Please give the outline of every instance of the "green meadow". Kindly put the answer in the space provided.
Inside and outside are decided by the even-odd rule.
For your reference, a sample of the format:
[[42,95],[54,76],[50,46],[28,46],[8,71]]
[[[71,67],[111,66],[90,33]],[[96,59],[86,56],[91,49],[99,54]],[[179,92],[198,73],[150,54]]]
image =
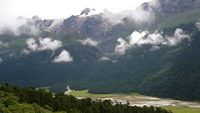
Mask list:
[[[164,99],[159,99],[161,98],[157,99],[159,98],[152,99],[152,97],[145,96],[137,93],[123,94],[92,94],[87,91],[89,90],[74,91],[74,90],[68,95],[72,95],[76,97],[86,98],[89,97],[95,99],[107,99],[105,98],[119,99],[129,101],[151,101],[162,100],[166,100]],[[177,105],[175,106],[163,106],[161,107],[172,111],[174,112],[172,113],[200,113],[200,108],[195,108],[184,106],[182,106],[177,103]]]

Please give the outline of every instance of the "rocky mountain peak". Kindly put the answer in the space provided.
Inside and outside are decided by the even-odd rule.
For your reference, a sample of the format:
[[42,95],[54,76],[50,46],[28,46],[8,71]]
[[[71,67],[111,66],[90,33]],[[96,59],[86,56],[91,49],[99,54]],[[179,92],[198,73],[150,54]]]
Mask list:
[[91,13],[95,12],[96,10],[95,9],[85,8],[80,14],[80,16],[83,15],[87,16],[88,15]]

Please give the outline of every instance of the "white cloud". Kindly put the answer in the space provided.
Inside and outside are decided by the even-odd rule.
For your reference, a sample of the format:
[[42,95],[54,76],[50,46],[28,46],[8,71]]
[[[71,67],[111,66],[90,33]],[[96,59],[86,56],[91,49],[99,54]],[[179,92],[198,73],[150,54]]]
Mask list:
[[39,41],[39,45],[40,43],[38,50],[42,50],[40,51],[47,50],[52,50],[53,51],[61,47],[62,46],[62,42],[57,40],[53,40],[50,38],[40,38]]
[[160,46],[175,46],[179,44],[184,40],[186,39],[191,42],[190,35],[186,34],[182,29],[178,28],[177,28],[172,36],[163,36],[163,35],[162,31],[161,33],[157,32],[157,31],[153,33],[149,33],[148,31],[139,32],[135,31],[128,37],[128,41],[123,40],[125,39],[120,38],[117,40],[118,42],[117,46],[116,44],[115,52],[121,55],[125,54],[126,50],[132,47],[139,47],[143,45],[152,45],[152,48],[149,49],[152,51],[159,50]]
[[73,59],[69,52],[65,50],[64,50],[56,57],[55,58],[53,61],[54,63],[58,63],[65,62],[63,63],[73,62]]
[[27,49],[24,50],[24,53],[28,53],[32,51],[38,51],[51,50],[53,51],[61,47],[62,47],[62,42],[58,40],[54,40],[50,38],[40,38],[37,42],[36,39],[32,38],[28,38],[30,39],[27,39],[26,43],[27,45]]
[[134,13],[129,16],[130,17],[137,23],[142,24],[140,23],[152,22],[153,21],[155,17],[155,13],[153,9],[149,7],[149,8],[150,9],[146,10],[141,7],[139,7],[133,12]]
[[129,44],[133,46],[136,44],[140,43],[142,38],[146,35],[147,35],[148,32],[146,31],[140,32],[142,33],[135,31],[130,35],[129,40]]
[[196,26],[198,29],[199,31],[200,29],[200,22],[196,22]]
[[78,40],[82,43],[80,44],[91,46],[97,46],[98,44],[98,42],[93,40],[89,38],[88,38],[84,40]]
[[131,46],[127,43],[129,42],[126,42],[123,38],[119,38],[117,41],[118,45],[117,43],[115,50],[116,53],[121,55],[125,54],[126,50]]
[[136,23],[134,24],[142,25],[147,23],[151,23],[155,18],[155,11],[151,8],[154,7],[158,7],[159,5],[157,4],[160,4],[156,1],[157,2],[149,2],[149,6],[151,7],[145,8],[141,6],[136,8],[137,9],[131,10],[125,10],[120,12],[114,13],[111,12],[107,10],[104,10],[103,15],[104,17],[109,19],[112,22],[116,24],[119,23],[123,22],[123,19],[126,18],[127,18],[132,21]]
[[[141,37],[137,37],[135,36],[134,38],[133,34],[130,38],[130,40],[132,40],[136,38],[139,38],[137,42],[133,43],[137,46],[141,46],[146,44],[147,46],[147,44],[152,45],[164,45],[161,43],[164,43],[166,41],[164,37],[163,38],[162,33],[158,33],[157,31],[153,33],[147,33],[147,31],[145,35],[145,33],[138,33],[142,36]],[[132,45],[134,44],[129,43]]]
[[[174,34],[174,36],[170,37],[167,38],[167,40],[166,45],[173,46],[175,46],[180,43],[185,39],[189,40],[190,41],[191,41],[190,37],[187,33],[186,35],[183,30],[178,28],[177,28]],[[165,42],[164,43],[165,45]]]
[[8,47],[8,43],[6,42],[0,41],[0,48]]
[[103,56],[98,60],[101,61],[110,61],[111,59],[109,57]]
[[26,43],[28,47],[27,48],[33,51],[36,51],[38,48],[38,44],[37,44],[35,39],[34,38],[30,38],[26,40]]

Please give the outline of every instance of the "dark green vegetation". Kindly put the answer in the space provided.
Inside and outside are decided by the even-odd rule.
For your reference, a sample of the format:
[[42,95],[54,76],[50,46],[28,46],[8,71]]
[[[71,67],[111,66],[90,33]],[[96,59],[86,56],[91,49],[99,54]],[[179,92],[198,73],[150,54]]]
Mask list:
[[[200,32],[195,25],[199,17],[199,4],[198,0],[184,0],[184,2],[180,2],[181,0],[167,0],[172,2],[172,4],[176,1],[174,5],[178,7],[177,12],[176,7],[168,8],[170,5],[166,5],[166,9],[156,12],[156,19],[151,25],[137,26],[137,24],[125,19],[124,22],[104,29],[105,22],[99,15],[85,18],[81,18],[77,16],[73,16],[63,21],[64,22],[57,31],[42,31],[38,36],[26,35],[22,34],[17,36],[10,34],[0,34],[0,40],[9,43],[7,48],[0,47],[0,57],[4,60],[0,64],[0,82],[6,82],[24,87],[34,86],[36,87],[47,86],[54,91],[64,91],[67,85],[74,89],[89,89],[89,92],[94,93],[125,93],[138,92],[147,95],[188,100],[200,100],[200,51]],[[176,28],[181,28],[185,32],[190,35],[191,42],[186,40],[176,46],[170,47],[161,45],[159,50],[153,51],[148,50],[153,46],[151,45],[147,45],[139,47],[135,47],[128,50],[125,55],[121,56],[116,55],[114,51],[117,42],[116,40],[120,37],[124,38],[130,35],[133,31],[148,30],[153,32],[158,29],[168,36],[172,36]],[[42,37],[52,37],[52,38],[63,41],[63,46],[55,51],[39,51],[33,52],[27,55],[21,54],[22,50],[26,47],[25,40],[31,37],[37,38]],[[64,48],[73,56],[74,61],[69,63],[52,63],[53,58],[59,55]],[[99,41],[99,45],[96,47],[81,44],[78,40],[82,40],[89,37]],[[196,7],[190,7],[187,9],[180,9],[190,5],[186,5],[193,1]],[[104,61],[100,61],[99,59],[104,56],[108,57],[112,60]],[[87,20],[79,26],[79,24],[85,19]],[[169,9],[176,12],[168,12]]]
[[[199,40],[200,33],[197,29],[194,24],[188,24],[186,25],[178,26],[191,35],[191,41],[189,46],[187,41],[180,44],[180,45],[173,47],[162,47],[157,51],[149,51],[149,47],[147,46],[139,48],[135,48],[128,50],[124,56],[112,58],[118,62],[106,61],[98,61],[105,54],[98,48],[89,46],[85,46],[75,41],[69,45],[65,45],[61,48],[54,52],[54,56],[56,56],[64,49],[68,50],[74,58],[74,62],[70,63],[64,63],[56,64],[51,62],[52,58],[52,51],[47,51],[35,52],[28,55],[21,55],[18,52],[14,57],[9,57],[10,51],[15,51],[12,49],[19,49],[17,48],[12,48],[8,51],[2,52],[1,57],[5,60],[0,65],[1,72],[0,79],[3,82],[7,82],[22,86],[34,86],[38,87],[45,86],[49,86],[52,90],[57,91],[65,90],[65,87],[69,84],[74,89],[89,89],[89,92],[96,93],[118,93],[139,92],[143,94],[155,96],[168,97],[187,100],[199,100],[200,90],[199,66],[200,62],[199,58],[200,38]],[[174,32],[175,28],[165,29],[166,35]]]
[[101,100],[93,101],[93,100],[89,98],[85,99],[79,99],[79,100],[72,96],[69,96],[61,94],[62,93],[54,94],[50,93],[45,90],[32,88],[21,89],[17,87],[11,86],[7,84],[4,84],[0,86],[0,112],[3,113],[54,113],[52,112],[61,113],[170,113],[172,112],[156,107],[148,107],[144,106],[144,107],[129,106],[129,104],[121,105],[123,104],[118,103],[114,105],[113,104],[110,100],[100,101]]

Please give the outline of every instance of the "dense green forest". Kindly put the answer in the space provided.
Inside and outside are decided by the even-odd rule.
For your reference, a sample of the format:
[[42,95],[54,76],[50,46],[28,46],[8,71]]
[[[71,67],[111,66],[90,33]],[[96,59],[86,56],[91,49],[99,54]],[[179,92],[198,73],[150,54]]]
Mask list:
[[95,100],[95,101],[89,98],[83,99],[78,99],[72,96],[61,93],[54,94],[44,89],[37,89],[32,87],[30,88],[24,88],[24,89],[9,85],[10,84],[2,84],[0,87],[0,113],[171,113],[173,112],[157,107],[152,107],[154,106],[149,107],[145,106],[144,107],[130,106],[128,102],[127,103],[127,104],[118,103],[114,104],[111,100],[107,100],[103,101],[99,100]]

